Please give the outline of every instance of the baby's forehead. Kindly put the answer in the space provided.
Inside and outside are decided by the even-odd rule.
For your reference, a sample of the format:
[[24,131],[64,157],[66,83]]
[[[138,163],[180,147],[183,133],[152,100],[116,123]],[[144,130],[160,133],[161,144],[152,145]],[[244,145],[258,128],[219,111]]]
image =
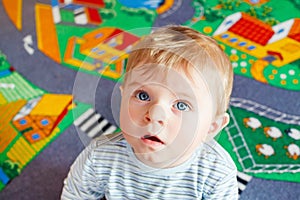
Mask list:
[[152,85],[158,85],[169,89],[178,93],[185,93],[197,89],[201,88],[206,87],[206,85],[203,80],[201,75],[193,71],[189,73],[182,70],[177,70],[170,68],[166,68],[158,67],[154,65],[146,65],[148,66],[143,66],[135,68],[128,72],[127,72],[124,84],[130,86],[145,85],[143,86]]

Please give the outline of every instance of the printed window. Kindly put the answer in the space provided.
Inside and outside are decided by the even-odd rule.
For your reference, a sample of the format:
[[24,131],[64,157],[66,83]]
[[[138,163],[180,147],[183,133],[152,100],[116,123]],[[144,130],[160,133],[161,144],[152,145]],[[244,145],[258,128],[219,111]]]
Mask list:
[[242,47],[246,45],[248,43],[244,42],[240,42],[238,45]]
[[231,38],[229,41],[233,43],[238,41],[238,39],[236,38]]
[[248,50],[252,50],[256,49],[256,46],[252,45],[251,45],[247,47]]
[[225,39],[229,37],[229,35],[228,34],[224,34],[220,37],[224,39]]

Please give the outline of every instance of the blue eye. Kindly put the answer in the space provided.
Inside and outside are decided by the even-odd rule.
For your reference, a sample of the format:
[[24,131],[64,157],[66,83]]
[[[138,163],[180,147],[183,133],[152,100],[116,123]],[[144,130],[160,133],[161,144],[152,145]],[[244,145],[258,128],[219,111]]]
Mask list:
[[150,99],[149,95],[145,92],[143,91],[141,91],[137,93],[135,97],[142,101],[149,101]]
[[189,111],[190,109],[189,105],[183,102],[178,102],[175,104],[175,108],[181,111]]

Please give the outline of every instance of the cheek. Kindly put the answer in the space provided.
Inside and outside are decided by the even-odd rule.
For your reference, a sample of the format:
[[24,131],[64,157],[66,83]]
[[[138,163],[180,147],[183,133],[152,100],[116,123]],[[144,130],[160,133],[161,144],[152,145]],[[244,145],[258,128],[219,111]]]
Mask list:
[[188,115],[184,117],[182,121],[180,130],[181,136],[181,137],[183,136],[185,141],[190,141],[194,138],[197,131],[198,121],[197,116],[193,115]]
[[121,103],[120,112],[120,127],[124,132],[124,128],[125,130],[126,128],[130,122],[128,102],[126,99],[122,99]]
[[182,113],[184,114],[178,115],[172,119],[168,126],[168,131],[171,138],[170,142],[176,142],[174,143],[175,145],[182,144],[186,144],[186,142],[191,140],[192,138],[193,132],[195,132],[195,129],[196,121],[193,115]]
[[131,102],[128,107],[128,110],[129,116],[131,119],[135,119],[139,117],[142,117],[143,110],[143,106]]
[[180,129],[177,136],[179,141],[180,139],[183,143],[183,141],[188,144],[189,144],[200,141],[205,139],[209,129],[209,120],[204,116],[201,117],[201,115],[197,113],[193,113],[191,114],[187,114],[182,117],[181,123],[178,123]]
[[196,129],[194,138],[195,142],[195,144],[199,144],[205,141],[206,141],[207,136],[210,128],[211,122],[210,117],[208,116],[201,116],[203,117],[199,117]]
[[123,131],[127,132],[131,132],[132,131],[136,128],[143,126],[142,122],[143,120],[144,113],[143,112],[143,107],[138,105],[137,105],[129,100],[122,100],[121,104],[120,115],[120,127]]

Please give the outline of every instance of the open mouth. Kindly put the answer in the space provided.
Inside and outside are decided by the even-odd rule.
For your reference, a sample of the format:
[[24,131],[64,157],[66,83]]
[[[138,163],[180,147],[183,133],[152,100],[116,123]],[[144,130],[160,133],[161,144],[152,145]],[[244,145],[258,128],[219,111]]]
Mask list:
[[146,135],[141,138],[144,140],[151,141],[152,142],[164,144],[165,143],[158,138],[159,137],[148,135]]

